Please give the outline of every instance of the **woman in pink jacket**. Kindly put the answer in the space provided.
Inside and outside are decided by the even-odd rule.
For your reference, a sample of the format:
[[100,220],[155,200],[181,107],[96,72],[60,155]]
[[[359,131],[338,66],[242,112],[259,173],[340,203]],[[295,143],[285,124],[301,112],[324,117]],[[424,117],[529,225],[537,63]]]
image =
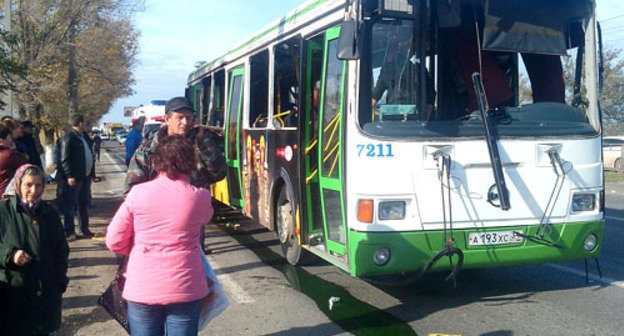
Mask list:
[[189,175],[195,169],[196,155],[193,145],[181,136],[174,135],[164,138],[155,149],[154,166],[159,175],[154,180],[137,185],[132,189],[110,223],[106,236],[106,244],[111,251],[129,256],[125,275],[126,280],[122,295],[128,302],[128,318],[132,336],[163,336],[166,327],[167,336],[178,336],[197,335],[197,327],[202,299],[208,295],[209,291],[203,268],[202,252],[198,244],[200,232],[213,214],[210,191],[192,186],[189,182]]

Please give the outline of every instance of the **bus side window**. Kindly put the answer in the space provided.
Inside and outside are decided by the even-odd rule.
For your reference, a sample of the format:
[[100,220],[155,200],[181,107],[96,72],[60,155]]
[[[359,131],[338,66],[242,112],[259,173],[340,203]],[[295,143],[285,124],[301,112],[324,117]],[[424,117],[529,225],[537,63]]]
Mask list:
[[273,124],[276,128],[285,127],[298,127],[299,119],[299,99],[300,63],[301,57],[300,53],[301,37],[295,37],[275,46],[274,97]]
[[225,99],[224,97],[225,91],[224,87],[225,85],[225,74],[224,70],[218,70],[214,75],[214,86],[212,98],[212,108],[209,115],[208,125],[222,127],[224,123],[224,111],[223,107]]
[[267,125],[268,107],[268,90],[269,80],[268,76],[269,72],[269,55],[268,50],[265,50],[251,57],[250,62],[250,96],[249,127],[257,128],[266,127]]
[[202,94],[201,98],[202,102],[201,105],[201,110],[199,123],[202,125],[208,125],[210,97],[211,91],[212,77],[210,76],[202,80]]

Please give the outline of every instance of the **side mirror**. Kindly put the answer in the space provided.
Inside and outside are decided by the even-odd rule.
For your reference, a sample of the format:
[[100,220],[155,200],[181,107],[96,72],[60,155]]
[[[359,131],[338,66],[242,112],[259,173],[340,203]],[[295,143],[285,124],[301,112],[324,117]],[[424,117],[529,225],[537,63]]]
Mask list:
[[358,60],[361,55],[360,47],[361,43],[360,42],[361,38],[359,33],[360,21],[354,20],[345,20],[342,24],[339,38],[338,53],[337,57],[341,60]]
[[602,29],[600,23],[597,24],[598,36],[599,60],[599,89],[600,93],[602,93],[604,84],[604,53],[603,48]]

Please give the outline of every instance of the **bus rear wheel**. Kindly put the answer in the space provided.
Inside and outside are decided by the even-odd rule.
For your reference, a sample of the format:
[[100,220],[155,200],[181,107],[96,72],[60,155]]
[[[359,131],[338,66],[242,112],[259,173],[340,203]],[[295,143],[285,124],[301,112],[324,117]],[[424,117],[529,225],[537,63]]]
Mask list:
[[284,256],[289,264],[294,265],[306,264],[314,260],[314,256],[309,252],[303,249],[300,245],[295,230],[295,226],[294,203],[291,201],[291,197],[287,187],[283,185],[275,203],[275,222],[277,234],[280,241],[281,248]]

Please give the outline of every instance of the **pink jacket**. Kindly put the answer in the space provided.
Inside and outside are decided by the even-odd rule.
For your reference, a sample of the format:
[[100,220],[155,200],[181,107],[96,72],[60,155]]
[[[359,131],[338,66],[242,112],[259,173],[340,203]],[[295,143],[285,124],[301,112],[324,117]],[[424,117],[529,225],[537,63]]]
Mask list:
[[202,252],[199,246],[200,231],[211,219],[213,213],[210,191],[192,186],[187,177],[180,180],[171,180],[165,175],[159,175],[156,179],[134,186],[129,193],[109,225],[106,234],[106,245],[113,252],[129,256],[126,272],[126,282],[122,295],[126,300],[146,304],[166,304],[186,302],[202,299],[209,293],[203,269]]

